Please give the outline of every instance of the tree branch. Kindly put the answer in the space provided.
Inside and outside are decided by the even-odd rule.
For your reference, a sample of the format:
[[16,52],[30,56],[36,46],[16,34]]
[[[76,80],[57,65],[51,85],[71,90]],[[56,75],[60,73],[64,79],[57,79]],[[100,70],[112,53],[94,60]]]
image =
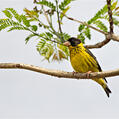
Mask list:
[[[94,27],[86,23],[79,20],[77,20],[71,17],[69,17],[68,16],[62,13],[66,18],[68,18],[69,20],[75,21],[82,24],[96,31],[98,31],[100,33],[104,34],[106,37],[108,36],[108,38],[110,37],[110,39],[112,39],[112,40],[119,42],[119,35],[117,35],[113,33],[111,34],[111,37],[108,32],[104,32],[99,29],[97,29],[96,27]],[[86,45],[86,47],[93,48],[94,47],[94,48],[100,48],[100,46],[99,47],[97,46],[98,43],[93,45]],[[105,44],[104,45],[102,45],[103,44],[102,42],[103,42],[103,41],[102,42],[99,42],[99,44],[101,45],[101,47],[104,46]],[[111,32],[113,31],[111,30]],[[108,40],[109,40],[109,39]],[[105,41],[104,41],[105,42]],[[107,44],[107,43],[106,44]]]
[[105,40],[101,42],[97,43],[93,45],[85,45],[84,47],[88,48],[89,49],[97,48],[101,48],[107,44],[109,41],[110,43],[110,40],[111,36],[109,35],[107,35]]
[[109,17],[110,30],[110,32],[108,33],[113,34],[113,20],[112,15],[111,4],[111,0],[107,0],[108,13]]
[[83,22],[81,21],[68,16],[67,15],[62,13],[67,19],[77,22],[86,26],[92,29],[101,33],[105,35],[108,35],[108,33],[101,30],[95,27],[90,25],[85,22]]
[[[85,47],[91,49],[96,48],[100,48],[107,44],[110,40],[111,38],[116,41],[118,40],[116,39],[115,38],[119,37],[114,35],[115,34],[111,35],[113,34],[110,35],[110,33],[102,31],[99,29],[97,29],[97,28],[86,23],[75,19],[67,16],[68,15],[63,14],[64,16],[70,20],[75,21],[84,25],[90,28],[92,28],[92,29],[97,31],[103,34],[104,36],[105,34],[106,39],[104,41],[97,43],[93,45],[85,45]],[[112,24],[111,23],[111,25],[112,25]],[[111,29],[111,31],[112,31],[112,30]],[[113,36],[113,39],[112,37]],[[118,39],[119,39],[119,38],[118,38]]]
[[61,37],[58,32],[55,32],[57,31],[53,28],[52,24],[49,19],[48,15],[47,15],[45,10],[42,4],[43,13],[44,11],[44,16],[45,16],[47,21],[51,28],[55,36],[56,35],[60,40],[61,38]]
[[102,30],[98,29],[97,28],[90,25],[86,23],[79,20],[77,20],[71,17],[69,17],[65,14],[63,14],[64,16],[70,20],[77,22],[86,26],[103,34],[107,37],[106,38],[104,41],[97,43],[93,45],[85,45],[85,47],[90,49],[95,48],[100,48],[104,46],[105,45],[110,42],[111,39],[115,41],[118,41],[119,43],[119,36],[113,33],[113,22],[112,15],[111,4],[111,0],[107,0],[108,13],[109,17],[110,31],[108,32],[100,31]]
[[99,78],[110,77],[114,76],[118,76],[119,74],[119,69],[114,70],[110,71],[96,72],[91,73],[88,78],[87,77],[87,73],[75,73],[75,74],[72,72],[67,72],[55,70],[47,69],[36,66],[26,64],[16,63],[0,63],[0,69],[23,69],[36,72],[41,73],[48,75],[57,77],[62,78],[66,78],[81,79],[85,79]]
[[100,48],[107,44],[108,43],[109,43],[112,37],[113,31],[113,22],[112,15],[111,4],[111,0],[107,0],[108,13],[109,17],[110,31],[107,36],[106,34],[105,37],[106,35],[106,39],[103,41],[93,45],[88,45],[84,46],[87,48],[91,48],[89,49],[94,48]]
[[113,40],[119,42],[119,35],[114,34],[113,33],[111,37],[112,39]]
[[61,24],[60,18],[59,15],[58,2],[58,0],[55,0],[56,4],[56,9],[58,21],[59,29],[60,33],[62,33]]

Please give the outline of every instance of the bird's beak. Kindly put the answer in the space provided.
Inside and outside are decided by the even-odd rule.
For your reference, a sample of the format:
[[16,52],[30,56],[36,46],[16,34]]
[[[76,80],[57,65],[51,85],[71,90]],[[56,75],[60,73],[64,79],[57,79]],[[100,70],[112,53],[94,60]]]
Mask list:
[[72,44],[68,41],[67,41],[62,44],[68,47]]

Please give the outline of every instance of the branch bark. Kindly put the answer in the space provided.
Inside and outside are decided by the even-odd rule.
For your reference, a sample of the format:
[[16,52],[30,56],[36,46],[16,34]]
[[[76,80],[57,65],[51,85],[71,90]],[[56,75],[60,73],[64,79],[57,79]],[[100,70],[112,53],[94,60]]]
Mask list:
[[[101,42],[97,43],[93,45],[85,45],[84,47],[88,48],[89,49],[97,48],[101,48],[107,44],[109,41],[110,43],[110,35],[107,35],[105,40]],[[108,37],[109,37],[109,38],[108,39]]]
[[87,78],[87,73],[78,73],[68,72],[56,70],[47,69],[36,66],[31,65],[27,64],[17,63],[0,63],[0,69],[23,69],[36,72],[41,73],[52,76],[61,78],[65,78],[80,79],[86,79],[99,78],[109,77],[118,76],[119,74],[119,69],[107,71],[100,72],[96,72],[90,73],[89,77]]
[[109,34],[110,33],[111,36],[113,33],[113,20],[112,15],[111,4],[111,0],[107,0],[108,13],[109,17],[110,30]]
[[62,13],[67,19],[77,22],[86,26],[94,30],[99,32],[100,33],[105,34],[103,35],[108,35],[108,33],[101,30],[95,27],[90,25],[85,22],[78,20],[68,16],[67,15]]

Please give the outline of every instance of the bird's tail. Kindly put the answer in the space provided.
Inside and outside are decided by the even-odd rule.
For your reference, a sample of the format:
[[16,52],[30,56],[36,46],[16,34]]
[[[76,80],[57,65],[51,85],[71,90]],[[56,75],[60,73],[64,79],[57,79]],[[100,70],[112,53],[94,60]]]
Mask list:
[[111,91],[107,85],[104,79],[101,78],[97,79],[92,79],[102,86],[108,97],[110,96],[108,95],[112,92]]
[[109,98],[109,94],[111,93],[111,91],[107,85],[106,83],[106,87],[105,85],[104,87],[102,86],[107,95]]

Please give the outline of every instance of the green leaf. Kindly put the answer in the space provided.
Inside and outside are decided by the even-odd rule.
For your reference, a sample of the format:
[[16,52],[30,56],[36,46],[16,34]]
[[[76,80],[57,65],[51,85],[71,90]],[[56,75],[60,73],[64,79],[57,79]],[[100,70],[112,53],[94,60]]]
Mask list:
[[81,32],[85,27],[86,26],[81,24],[78,29],[79,32]]
[[8,10],[4,10],[2,11],[6,16],[6,17],[10,18],[11,20],[13,16]]
[[10,19],[0,19],[0,23],[1,27],[0,25],[0,30],[2,30],[8,27],[12,27],[8,30],[8,32],[14,30],[28,30],[28,29],[24,27],[18,22],[16,22]]
[[53,36],[54,35],[49,32],[45,32],[47,36],[47,37],[51,39]]
[[113,18],[113,21],[114,25],[118,26],[119,28],[119,20],[118,20],[115,18]]
[[107,10],[107,5],[106,5],[96,13],[94,17],[90,19],[87,23],[90,24],[94,22],[98,19],[102,17],[102,14],[103,16],[106,12],[107,14],[108,8]]
[[38,2],[36,3],[39,4],[44,5],[54,10],[57,8],[55,7],[54,3],[50,2],[46,0],[41,0]]
[[66,33],[63,33],[61,34],[64,39],[64,41],[67,41],[71,36],[70,35]]
[[27,17],[25,15],[21,15],[21,19],[22,19],[24,25],[28,27],[30,27],[30,23],[28,19],[27,21]]
[[63,10],[62,9],[62,13],[60,15],[60,19],[62,20],[64,16],[65,13],[66,15],[66,12],[71,8],[69,6],[67,7]]
[[18,22],[16,22],[12,20],[11,19],[12,26],[24,26],[22,25]]
[[1,26],[0,24],[0,31],[10,26],[11,25],[6,24],[2,24]]
[[0,19],[0,31],[13,25],[13,21],[12,23],[9,19]]
[[101,29],[99,30],[104,30],[102,31],[107,32],[108,30],[106,26],[102,21],[98,20],[92,23],[94,24],[99,28]]
[[117,1],[113,3],[111,7],[112,12],[115,8],[116,10],[116,8],[118,1]]
[[117,7],[116,6],[115,11],[119,10],[119,7]]
[[9,32],[15,30],[27,30],[27,28],[20,26],[13,26],[15,27],[11,27],[8,31]]
[[0,19],[0,24],[2,24],[10,22],[10,20],[8,19]]
[[35,36],[37,35],[34,34],[30,34],[25,40],[26,45],[30,39]]
[[4,10],[11,12],[13,14],[17,21],[21,22],[21,17],[20,16],[17,12],[17,11],[12,8],[7,8]]
[[50,44],[47,45],[48,50],[45,57],[49,62],[49,60],[53,54],[54,50],[52,45]]
[[37,29],[38,29],[36,25],[32,25],[31,28],[33,31],[37,31]]
[[44,39],[40,39],[40,40],[37,45],[36,48],[37,46],[37,50],[39,53],[44,46],[45,46],[46,42]]
[[46,40],[41,39],[38,44],[37,46],[37,50],[40,54],[40,55],[45,57],[45,59],[49,61],[50,58],[53,54],[54,50],[52,45],[50,45],[52,44],[45,41]]
[[63,52],[67,57],[67,59],[69,55],[69,51],[68,47],[62,46],[64,45],[57,44],[58,49],[62,51],[63,51]]
[[62,1],[60,5],[59,3],[59,7],[61,10],[65,10],[65,7],[71,3],[71,2],[75,0],[64,0],[63,3]]
[[90,30],[87,26],[87,28],[85,28],[84,32],[83,32],[88,39],[90,40],[91,39],[91,35]]
[[24,11],[26,14],[26,16],[35,20],[38,20],[36,18],[40,17],[39,16],[38,12],[37,12],[33,10],[29,10],[26,8],[25,7]]
[[82,41],[82,43],[85,43],[85,35],[84,37],[83,33],[81,33],[76,37]]
[[45,33],[40,33],[39,36],[40,37],[43,39],[48,41],[52,39],[53,36],[54,35],[49,32],[43,32]]

